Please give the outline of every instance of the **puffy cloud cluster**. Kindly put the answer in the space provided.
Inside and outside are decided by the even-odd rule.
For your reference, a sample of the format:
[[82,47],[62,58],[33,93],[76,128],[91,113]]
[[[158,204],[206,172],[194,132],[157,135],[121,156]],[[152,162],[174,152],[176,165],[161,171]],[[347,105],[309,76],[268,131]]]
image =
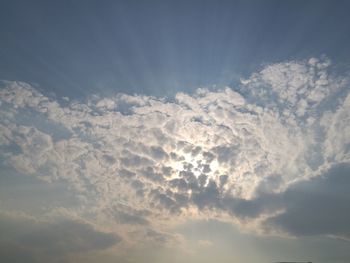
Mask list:
[[103,219],[134,227],[166,224],[171,221],[171,214],[187,217],[209,216],[213,213],[251,219],[273,217],[269,222],[281,225],[281,217],[276,217],[276,213],[289,208],[288,204],[281,202],[279,198],[295,184],[321,175],[338,163],[350,163],[350,104],[349,83],[347,77],[330,74],[331,63],[327,59],[321,60],[312,58],[308,61],[294,61],[270,65],[243,81],[237,89],[227,88],[221,90],[199,89],[192,95],[180,93],[173,99],[157,98],[148,96],[119,94],[106,98],[95,96],[84,102],[61,100],[50,98],[28,84],[17,82],[5,82],[0,92],[0,132],[1,153],[6,164],[25,174],[32,175],[48,182],[65,181],[81,200],[81,207],[96,215],[103,215]]

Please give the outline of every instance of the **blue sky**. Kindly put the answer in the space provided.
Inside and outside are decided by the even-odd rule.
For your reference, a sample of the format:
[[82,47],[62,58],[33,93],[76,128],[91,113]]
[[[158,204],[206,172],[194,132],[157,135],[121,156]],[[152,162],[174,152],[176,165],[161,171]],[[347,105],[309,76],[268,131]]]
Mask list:
[[326,55],[342,64],[350,60],[348,48],[350,43],[348,10],[349,4],[345,1],[337,1],[337,5],[330,1],[221,1],[217,3],[211,1],[68,1],[4,1],[1,10],[0,78],[10,80],[20,80],[38,84],[57,94],[83,96],[100,90],[107,93],[111,91],[171,96],[178,90],[194,91],[198,86],[223,85],[234,83],[239,76],[249,74],[264,63],[269,63],[292,59]]
[[207,263],[301,261],[346,263],[350,261],[350,176],[350,28],[349,3],[344,1],[31,1],[3,1],[0,5],[0,239],[0,259],[7,262],[59,263],[100,262]]

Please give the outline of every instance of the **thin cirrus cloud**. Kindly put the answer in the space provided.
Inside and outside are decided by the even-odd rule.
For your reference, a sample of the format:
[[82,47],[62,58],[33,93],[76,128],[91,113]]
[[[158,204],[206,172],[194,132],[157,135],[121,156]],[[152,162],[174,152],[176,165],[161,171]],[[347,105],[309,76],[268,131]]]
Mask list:
[[[349,237],[349,229],[343,223],[333,219],[340,215],[344,220],[350,217],[345,209],[349,196],[344,189],[338,190],[342,183],[349,185],[345,175],[349,173],[350,149],[350,100],[348,76],[333,74],[330,60],[312,58],[308,60],[283,62],[266,66],[246,79],[242,79],[239,87],[216,90],[199,89],[193,94],[178,93],[174,99],[159,98],[150,96],[118,94],[108,97],[93,96],[85,102],[49,97],[30,85],[22,82],[4,82],[0,93],[1,129],[0,138],[3,166],[11,167],[18,173],[32,176],[49,184],[65,182],[68,189],[80,200],[74,216],[87,219],[97,225],[102,222],[115,227],[124,242],[137,242],[146,236],[155,242],[163,243],[176,237],[165,234],[167,227],[191,219],[207,218],[214,214],[217,219],[229,221],[265,234],[280,233],[295,235],[325,235]],[[325,200],[323,209],[315,205],[320,200]],[[126,234],[125,227],[132,230],[133,235]],[[303,217],[303,223],[291,219]],[[66,208],[66,217],[73,212]],[[335,217],[325,216],[330,213]]]

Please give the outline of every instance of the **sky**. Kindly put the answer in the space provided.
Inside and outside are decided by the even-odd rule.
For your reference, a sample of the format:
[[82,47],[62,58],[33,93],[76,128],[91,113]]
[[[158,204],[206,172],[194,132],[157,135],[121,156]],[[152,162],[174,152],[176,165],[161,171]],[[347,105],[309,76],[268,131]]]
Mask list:
[[350,5],[347,1],[101,1],[32,1],[4,0],[0,4],[0,259],[5,262],[104,263],[118,262],[153,263],[204,263],[301,261],[346,263],[350,261],[350,19],[348,12]]

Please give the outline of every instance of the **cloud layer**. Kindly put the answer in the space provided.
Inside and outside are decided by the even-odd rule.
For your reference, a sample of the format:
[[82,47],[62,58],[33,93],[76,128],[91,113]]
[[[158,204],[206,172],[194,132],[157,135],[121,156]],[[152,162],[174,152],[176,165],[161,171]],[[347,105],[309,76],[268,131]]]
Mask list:
[[62,221],[58,223],[53,223],[42,221],[38,221],[32,218],[29,218],[19,214],[6,214],[2,213],[0,216],[0,227],[2,234],[0,241],[0,253],[3,260],[9,262],[44,262],[48,260],[52,262],[66,262],[66,256],[73,253],[81,253],[92,250],[99,250],[111,247],[121,241],[120,237],[114,234],[105,233],[97,231],[91,226],[83,222],[68,220]]
[[[170,225],[176,224],[178,220],[213,216],[245,225],[253,225],[259,232],[268,229],[271,224],[292,235],[306,234],[349,235],[348,229],[341,228],[341,223],[325,215],[344,216],[343,211],[348,196],[341,200],[337,197],[346,192],[337,191],[338,179],[350,184],[344,176],[348,171],[347,166],[350,162],[350,98],[348,77],[333,74],[330,60],[313,58],[307,61],[293,61],[269,65],[242,81],[240,87],[217,90],[198,89],[195,94],[178,93],[174,99],[158,98],[148,96],[119,94],[109,97],[93,96],[85,102],[54,98],[48,96],[28,84],[20,82],[3,82],[3,87],[0,91],[0,143],[3,165],[14,168],[18,173],[34,176],[49,183],[65,182],[79,201],[79,208],[74,211],[75,215],[97,222],[104,222],[118,230],[127,242],[134,242],[132,233],[141,240],[147,237],[161,242],[173,239],[162,232]],[[326,192],[329,186],[336,199],[326,195],[309,195],[315,188],[315,193]],[[310,210],[320,199],[327,209],[318,211]],[[316,216],[322,219],[317,226],[312,226]],[[302,223],[291,219],[306,216]],[[126,233],[122,226],[128,226],[131,232]],[[303,189],[301,196],[296,189]],[[54,207],[56,212],[63,207]]]

